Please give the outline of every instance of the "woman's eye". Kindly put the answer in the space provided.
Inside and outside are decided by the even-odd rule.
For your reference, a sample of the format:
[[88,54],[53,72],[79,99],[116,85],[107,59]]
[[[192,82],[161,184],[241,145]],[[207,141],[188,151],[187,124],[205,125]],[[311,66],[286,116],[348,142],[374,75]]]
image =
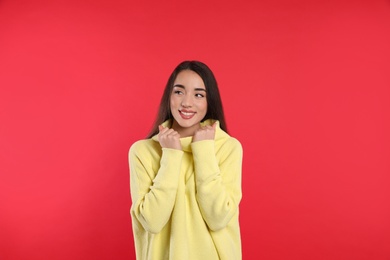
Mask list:
[[182,91],[177,90],[173,92],[175,93],[173,94],[180,94],[178,95],[182,94]]
[[205,96],[202,94],[198,94],[200,93],[194,95],[199,98],[203,98]]

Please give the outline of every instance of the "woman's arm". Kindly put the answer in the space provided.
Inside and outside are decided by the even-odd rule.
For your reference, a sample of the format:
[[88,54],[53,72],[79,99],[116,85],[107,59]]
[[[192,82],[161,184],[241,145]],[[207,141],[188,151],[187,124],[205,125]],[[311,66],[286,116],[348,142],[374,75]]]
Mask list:
[[183,151],[169,148],[162,148],[162,154],[160,162],[160,167],[156,174],[153,169],[151,161],[159,159],[151,157],[153,156],[147,151],[142,143],[137,143],[131,147],[129,153],[130,175],[130,183],[132,202],[132,216],[136,218],[142,225],[145,230],[151,233],[159,233],[168,221],[172,212],[176,196],[178,185]]
[[220,158],[219,162],[217,161],[214,140],[205,140],[192,143],[192,152],[193,152],[197,191],[196,197],[202,214],[204,219],[211,230],[216,231],[225,227],[237,212],[239,203],[241,199],[241,180],[242,158],[242,146],[236,139],[230,138],[220,149]]

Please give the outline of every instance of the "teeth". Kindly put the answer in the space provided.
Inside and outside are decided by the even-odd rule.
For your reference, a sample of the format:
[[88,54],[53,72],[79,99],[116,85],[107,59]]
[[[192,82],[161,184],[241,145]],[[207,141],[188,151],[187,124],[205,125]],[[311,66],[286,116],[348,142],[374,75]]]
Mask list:
[[181,111],[182,114],[186,116],[190,116],[194,114],[193,112],[183,112]]

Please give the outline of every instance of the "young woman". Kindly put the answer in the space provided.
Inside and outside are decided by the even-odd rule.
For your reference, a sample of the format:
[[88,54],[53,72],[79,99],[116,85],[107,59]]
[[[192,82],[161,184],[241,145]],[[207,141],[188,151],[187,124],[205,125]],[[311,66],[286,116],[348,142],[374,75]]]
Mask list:
[[135,142],[131,147],[129,153],[130,175],[130,185],[132,201],[131,213],[137,260],[160,260],[164,259],[181,260],[194,260],[241,259],[241,245],[238,212],[241,195],[242,148],[240,142],[227,134],[221,99],[216,80],[211,70],[203,63],[196,61],[184,61],[175,68],[168,81],[162,97],[159,113],[148,139]]

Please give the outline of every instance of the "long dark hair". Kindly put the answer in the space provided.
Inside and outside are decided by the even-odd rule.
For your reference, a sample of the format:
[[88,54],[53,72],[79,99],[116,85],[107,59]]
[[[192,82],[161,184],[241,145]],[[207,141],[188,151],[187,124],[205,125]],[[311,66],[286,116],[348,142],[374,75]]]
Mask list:
[[170,96],[172,92],[174,82],[177,76],[181,71],[185,70],[189,70],[193,71],[199,75],[202,79],[205,85],[207,94],[206,96],[207,100],[207,112],[205,116],[202,121],[209,119],[213,119],[218,120],[220,124],[220,128],[226,132],[227,130],[222,103],[219,91],[217,82],[213,73],[207,65],[201,62],[197,61],[182,61],[174,70],[170,76],[167,83],[162,96],[157,116],[152,128],[147,138],[150,138],[155,135],[159,132],[158,126],[167,120],[173,118],[170,109]]

